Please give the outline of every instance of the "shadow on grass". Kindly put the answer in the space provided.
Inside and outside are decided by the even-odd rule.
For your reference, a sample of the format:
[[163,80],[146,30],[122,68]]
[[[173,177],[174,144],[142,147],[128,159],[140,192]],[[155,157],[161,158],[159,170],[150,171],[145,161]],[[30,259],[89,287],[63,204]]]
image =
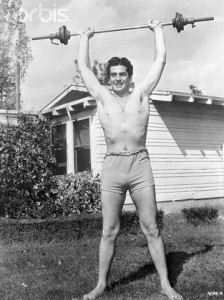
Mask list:
[[183,265],[190,259],[196,255],[206,254],[207,253],[213,250],[214,245],[204,245],[205,248],[200,250],[196,252],[191,253],[181,252],[171,252],[166,256],[168,269],[168,274],[171,285],[174,286],[177,282],[178,277],[181,273],[183,269]]
[[[209,252],[213,250],[214,245],[205,245],[205,248],[201,250],[192,253],[180,252],[171,252],[166,255],[168,270],[169,279],[172,286],[174,286],[177,282],[177,280],[183,269],[183,265],[190,259],[196,255],[199,255],[204,254]],[[135,272],[129,274],[128,276],[124,277],[117,281],[113,282],[107,287],[107,291],[109,291],[113,290],[116,286],[123,285],[145,278],[148,275],[156,273],[156,271],[155,267],[153,263],[150,263],[146,264]]]
[[146,264],[135,272],[129,274],[128,276],[124,277],[117,281],[110,283],[106,290],[109,291],[113,290],[116,286],[123,285],[142,279],[147,276],[147,275],[156,273],[156,271],[155,267],[153,263],[150,263]]

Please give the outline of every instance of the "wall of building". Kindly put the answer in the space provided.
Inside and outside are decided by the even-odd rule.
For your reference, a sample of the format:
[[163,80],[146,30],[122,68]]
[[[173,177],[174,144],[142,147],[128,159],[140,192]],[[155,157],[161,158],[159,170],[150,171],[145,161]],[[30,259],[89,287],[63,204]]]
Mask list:
[[222,147],[224,139],[224,121],[223,119],[224,111],[223,107],[190,103],[173,102],[169,103],[154,102],[151,108],[151,117],[148,130],[147,142],[147,146],[149,150],[155,177],[157,197],[158,201],[190,199],[211,198],[223,197],[224,192],[223,179],[223,156]]
[[13,111],[4,110],[0,110],[0,123],[8,124],[12,124],[16,125],[17,124],[18,112],[13,110]]
[[0,123],[6,123],[10,124],[17,125],[18,117],[19,113],[20,113],[24,114],[33,118],[37,118],[38,117],[38,113],[37,112],[29,111],[19,111],[19,112],[16,110],[0,110]]

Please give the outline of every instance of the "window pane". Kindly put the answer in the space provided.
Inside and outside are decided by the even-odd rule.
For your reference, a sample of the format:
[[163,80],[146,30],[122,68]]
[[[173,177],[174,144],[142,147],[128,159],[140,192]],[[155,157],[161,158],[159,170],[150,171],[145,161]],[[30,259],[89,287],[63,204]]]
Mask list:
[[67,158],[66,139],[66,126],[65,124],[61,124],[59,125],[53,126],[52,131],[53,144],[54,148],[54,153],[56,160],[56,165],[54,169],[54,174],[57,175],[62,175],[67,173]]
[[90,148],[90,136],[89,119],[83,119],[85,120],[75,121],[74,124],[74,144],[75,152],[74,150],[75,157],[75,161],[76,165],[75,168],[76,172],[80,172],[84,171],[91,170]]
[[75,150],[77,158],[77,172],[79,172],[91,170],[90,155],[90,149],[82,148],[76,148]]
[[85,120],[75,121],[74,124],[74,144],[75,146],[79,146],[90,145],[90,140],[89,123],[89,119],[83,119]]

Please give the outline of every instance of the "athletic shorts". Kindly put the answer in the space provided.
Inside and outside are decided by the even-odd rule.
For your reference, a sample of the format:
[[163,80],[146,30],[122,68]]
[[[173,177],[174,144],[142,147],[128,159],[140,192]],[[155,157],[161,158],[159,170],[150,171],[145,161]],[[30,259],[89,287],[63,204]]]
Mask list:
[[126,194],[127,190],[132,194],[147,188],[150,186],[154,185],[154,180],[150,161],[148,152],[146,148],[140,148],[134,151],[115,152],[106,153],[103,164],[101,179],[101,190],[109,191],[115,193]]

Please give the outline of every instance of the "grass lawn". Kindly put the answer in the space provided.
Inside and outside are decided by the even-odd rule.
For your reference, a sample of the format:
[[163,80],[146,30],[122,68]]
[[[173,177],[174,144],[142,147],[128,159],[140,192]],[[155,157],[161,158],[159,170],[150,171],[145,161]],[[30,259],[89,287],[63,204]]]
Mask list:
[[[53,236],[48,237],[47,241],[27,239],[15,242],[9,239],[2,238],[0,242],[0,272],[1,276],[0,285],[0,299],[24,300],[75,299],[94,288],[97,280],[98,256],[98,249],[100,237],[100,232],[88,237],[76,240],[66,232],[64,238],[57,239]],[[182,294],[186,300],[224,299],[224,220],[220,219],[216,224],[206,225],[195,227],[185,222],[180,214],[164,216],[165,225],[162,233],[165,244],[170,280],[174,288]],[[159,282],[158,277],[148,252],[145,240],[141,232],[137,230],[136,234],[121,233],[118,239],[116,255],[112,266],[108,289],[100,299],[127,300],[141,299],[156,300],[163,300],[167,298],[159,294]]]

